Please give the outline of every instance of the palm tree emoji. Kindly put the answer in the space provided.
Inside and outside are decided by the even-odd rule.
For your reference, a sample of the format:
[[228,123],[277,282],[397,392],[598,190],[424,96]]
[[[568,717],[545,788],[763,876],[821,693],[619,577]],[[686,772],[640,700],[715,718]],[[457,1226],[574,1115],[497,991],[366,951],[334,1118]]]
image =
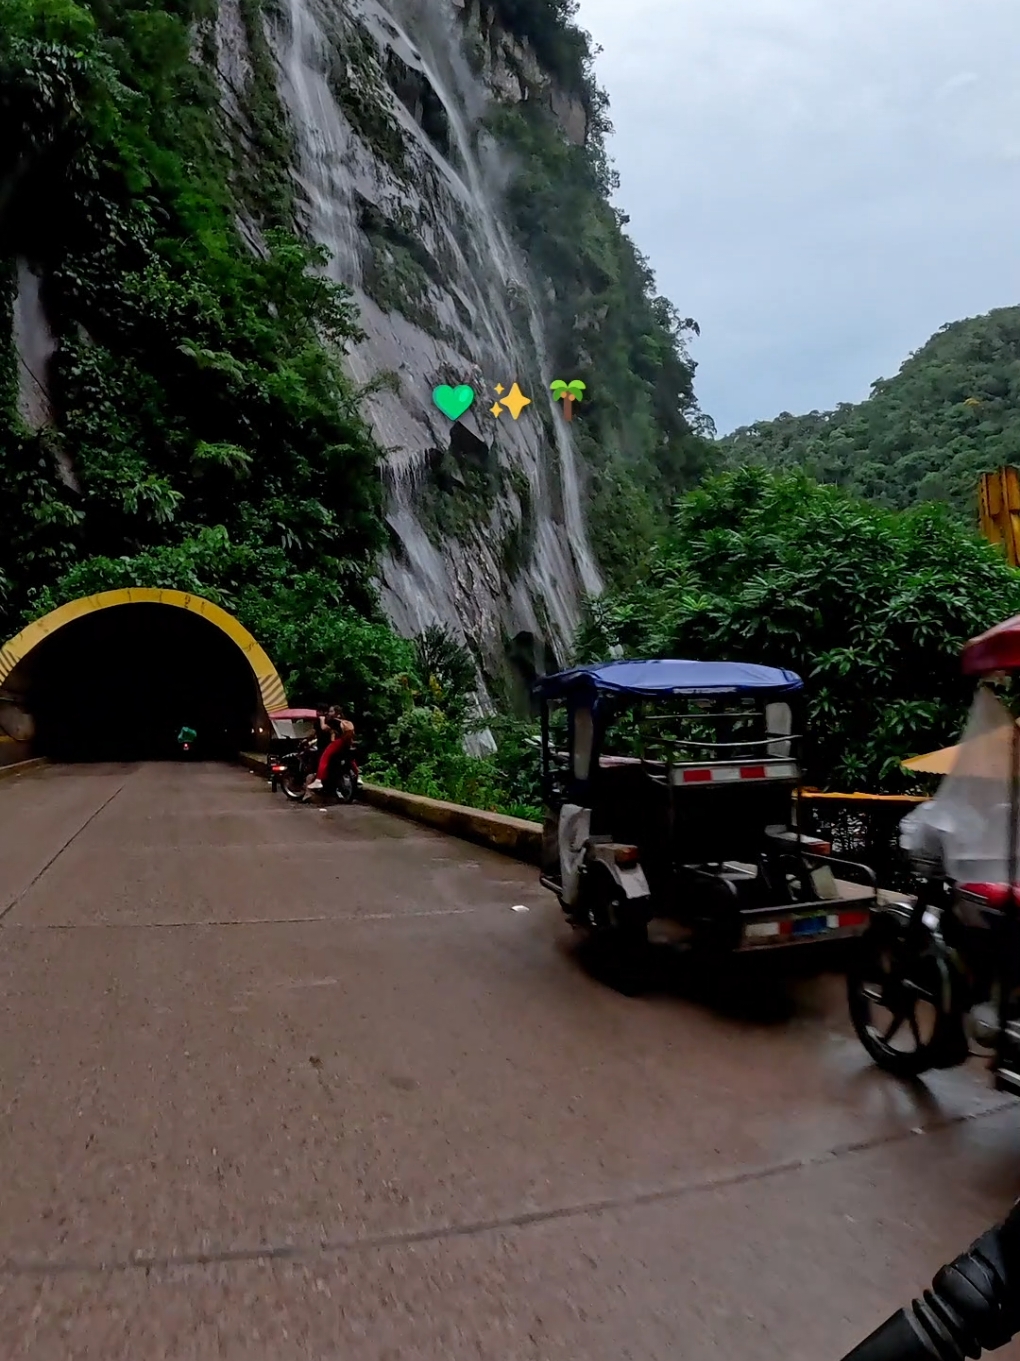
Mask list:
[[586,390],[586,384],[579,380],[573,380],[569,384],[562,380],[555,380],[551,385],[551,390],[555,395],[555,400],[561,400],[564,404],[564,415],[566,420],[572,420],[573,406],[575,402],[583,401],[583,395]]

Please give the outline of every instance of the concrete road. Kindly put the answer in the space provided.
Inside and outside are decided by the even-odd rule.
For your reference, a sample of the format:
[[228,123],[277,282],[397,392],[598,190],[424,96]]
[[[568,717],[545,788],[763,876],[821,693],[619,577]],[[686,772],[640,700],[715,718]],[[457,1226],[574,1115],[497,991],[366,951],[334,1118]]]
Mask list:
[[1020,1107],[992,1091],[976,1064],[909,1090],[873,1070],[849,1032],[838,978],[759,979],[727,993],[667,968],[659,992],[635,1001],[605,990],[580,969],[556,907],[527,868],[361,807],[320,810],[288,805],[248,772],[217,766],[149,765],[43,769],[0,783],[0,1168],[0,1357],[276,1361],[316,1358],[571,1361],[835,1360],[1020,1195]]

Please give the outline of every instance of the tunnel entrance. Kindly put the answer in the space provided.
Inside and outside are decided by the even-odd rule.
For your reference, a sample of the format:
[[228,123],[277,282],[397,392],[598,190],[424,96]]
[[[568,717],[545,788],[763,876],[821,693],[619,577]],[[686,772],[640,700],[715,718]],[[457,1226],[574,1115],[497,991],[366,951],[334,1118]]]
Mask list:
[[222,760],[251,745],[260,710],[259,686],[245,652],[216,625],[199,614],[165,604],[129,603],[91,612],[62,626],[35,646],[18,667],[18,688],[35,722],[34,753],[57,761],[146,760],[173,758],[180,754],[176,737],[183,725],[196,730],[195,757]]

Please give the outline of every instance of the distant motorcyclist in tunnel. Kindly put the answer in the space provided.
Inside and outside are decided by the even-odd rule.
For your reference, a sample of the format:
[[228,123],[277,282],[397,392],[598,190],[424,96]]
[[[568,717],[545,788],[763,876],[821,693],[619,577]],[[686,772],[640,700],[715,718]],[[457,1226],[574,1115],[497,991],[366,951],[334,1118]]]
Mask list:
[[[319,752],[319,762],[314,777],[309,778],[306,787],[309,792],[330,791],[330,771],[335,761],[352,748],[354,737],[354,724],[345,717],[341,706],[333,704],[319,717],[317,737]],[[351,765],[356,779],[358,772],[356,763],[352,760]]]

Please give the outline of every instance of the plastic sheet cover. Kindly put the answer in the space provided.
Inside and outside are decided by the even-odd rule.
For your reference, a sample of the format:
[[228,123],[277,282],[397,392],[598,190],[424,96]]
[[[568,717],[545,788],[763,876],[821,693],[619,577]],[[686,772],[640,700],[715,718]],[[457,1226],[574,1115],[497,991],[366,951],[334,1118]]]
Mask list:
[[1010,791],[1014,757],[1013,746],[1019,731],[1007,707],[985,686],[978,688],[951,773],[944,777],[934,799],[907,816],[901,824],[900,845],[917,860],[940,861],[949,877],[961,883],[976,882],[1008,883],[1012,833]]

